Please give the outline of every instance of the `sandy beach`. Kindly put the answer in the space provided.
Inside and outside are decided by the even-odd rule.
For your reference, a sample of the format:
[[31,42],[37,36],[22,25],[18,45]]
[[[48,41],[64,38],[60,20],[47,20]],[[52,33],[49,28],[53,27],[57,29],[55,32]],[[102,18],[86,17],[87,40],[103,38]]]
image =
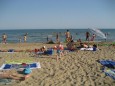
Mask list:
[[[101,64],[98,63],[97,60],[107,59],[111,59],[115,60],[115,47],[111,46],[99,46],[99,50],[97,51],[80,51],[80,50],[73,52],[69,52],[65,55],[58,61],[56,61],[56,57],[55,54],[51,56],[44,56],[42,57],[34,56],[34,54],[29,52],[25,52],[25,51],[34,50],[35,48],[39,48],[43,46],[45,46],[48,48],[53,47],[58,44],[52,44],[34,43],[16,43],[14,44],[0,44],[0,50],[5,50],[12,49],[19,50],[23,50],[23,52],[9,53],[5,53],[1,52],[0,55],[0,65],[2,65],[5,59],[6,62],[19,61],[23,60],[24,61],[28,60],[34,62],[40,62],[41,66],[41,68],[37,69],[33,69],[30,77],[23,81],[15,81],[8,85],[9,86],[115,86],[115,81],[111,78],[109,76],[105,76],[101,69]],[[7,72],[16,73],[16,70],[10,70],[8,71],[4,71]],[[4,86],[5,85],[0,85],[0,86]],[[66,46],[65,43],[64,46]]]

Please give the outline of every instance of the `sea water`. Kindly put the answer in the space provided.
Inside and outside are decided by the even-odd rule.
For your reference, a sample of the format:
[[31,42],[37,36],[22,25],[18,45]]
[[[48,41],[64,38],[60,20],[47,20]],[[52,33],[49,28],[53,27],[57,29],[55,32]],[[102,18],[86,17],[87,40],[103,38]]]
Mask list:
[[[5,33],[7,34],[7,42],[10,43],[18,43],[19,41],[24,42],[23,39],[24,35],[27,33],[28,33],[27,37],[27,41],[28,43],[47,42],[47,38],[49,38],[50,41],[52,39],[55,43],[56,39],[56,35],[58,32],[59,36],[59,40],[62,42],[66,41],[65,40],[65,31],[66,33],[67,29],[17,29],[15,30],[0,30],[0,42],[2,42],[2,34]],[[84,41],[85,41],[85,34],[87,31],[91,33],[90,34],[92,37],[93,32],[92,34],[89,30],[90,29],[68,29],[71,34],[72,37],[74,41],[78,41],[76,40],[80,39]],[[104,33],[102,34],[108,34],[106,35],[107,37],[107,41],[115,41],[115,36],[114,38],[115,34],[114,36],[115,32],[115,29],[102,29],[100,30]],[[104,41],[106,40],[100,37],[96,36],[95,41]]]

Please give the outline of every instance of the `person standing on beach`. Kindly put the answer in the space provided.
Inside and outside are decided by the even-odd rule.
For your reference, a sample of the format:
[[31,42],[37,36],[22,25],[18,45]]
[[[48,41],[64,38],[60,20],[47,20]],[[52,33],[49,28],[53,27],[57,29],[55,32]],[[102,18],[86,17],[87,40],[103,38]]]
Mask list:
[[70,40],[70,33],[68,29],[66,33],[65,34],[67,43],[69,38]]
[[28,41],[27,40],[27,37],[28,33],[27,32],[24,36],[24,42]]
[[91,40],[91,41],[95,41],[94,40],[96,36],[97,35],[93,34]]
[[88,32],[86,32],[86,41],[89,41],[90,33]]
[[57,32],[56,37],[56,41],[58,44],[59,40],[59,34]]
[[21,37],[19,37],[19,43],[21,43]]
[[46,39],[47,39],[47,43],[49,40],[48,35]]
[[5,33],[2,35],[2,39],[3,43],[5,43],[6,45],[7,35]]
[[57,58],[56,56],[57,60],[58,61],[61,57],[62,55],[63,57],[63,52],[64,48],[62,44],[61,43],[60,41],[56,47],[57,51]]
[[25,34],[24,36],[24,42],[28,41],[27,40],[27,36]]

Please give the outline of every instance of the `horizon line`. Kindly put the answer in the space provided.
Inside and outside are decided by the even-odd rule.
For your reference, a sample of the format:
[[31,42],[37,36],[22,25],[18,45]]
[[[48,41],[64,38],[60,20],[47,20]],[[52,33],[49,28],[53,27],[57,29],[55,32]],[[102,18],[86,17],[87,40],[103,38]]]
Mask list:
[[[40,29],[41,31],[41,28],[19,28],[18,29],[14,28],[16,29],[12,28],[14,29],[8,28],[10,29],[6,28],[4,29],[0,29],[1,30],[26,30],[35,29],[33,30]],[[88,28],[42,28],[43,29],[90,29]],[[100,29],[115,29],[115,28],[97,28]]]

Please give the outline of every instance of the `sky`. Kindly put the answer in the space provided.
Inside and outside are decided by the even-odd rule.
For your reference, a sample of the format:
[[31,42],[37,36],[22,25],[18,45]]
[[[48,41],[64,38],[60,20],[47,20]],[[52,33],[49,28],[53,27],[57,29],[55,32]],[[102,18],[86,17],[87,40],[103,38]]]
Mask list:
[[94,27],[99,28],[115,28],[115,0],[0,0],[0,29],[61,29],[70,28],[74,29],[86,28],[90,28]]

